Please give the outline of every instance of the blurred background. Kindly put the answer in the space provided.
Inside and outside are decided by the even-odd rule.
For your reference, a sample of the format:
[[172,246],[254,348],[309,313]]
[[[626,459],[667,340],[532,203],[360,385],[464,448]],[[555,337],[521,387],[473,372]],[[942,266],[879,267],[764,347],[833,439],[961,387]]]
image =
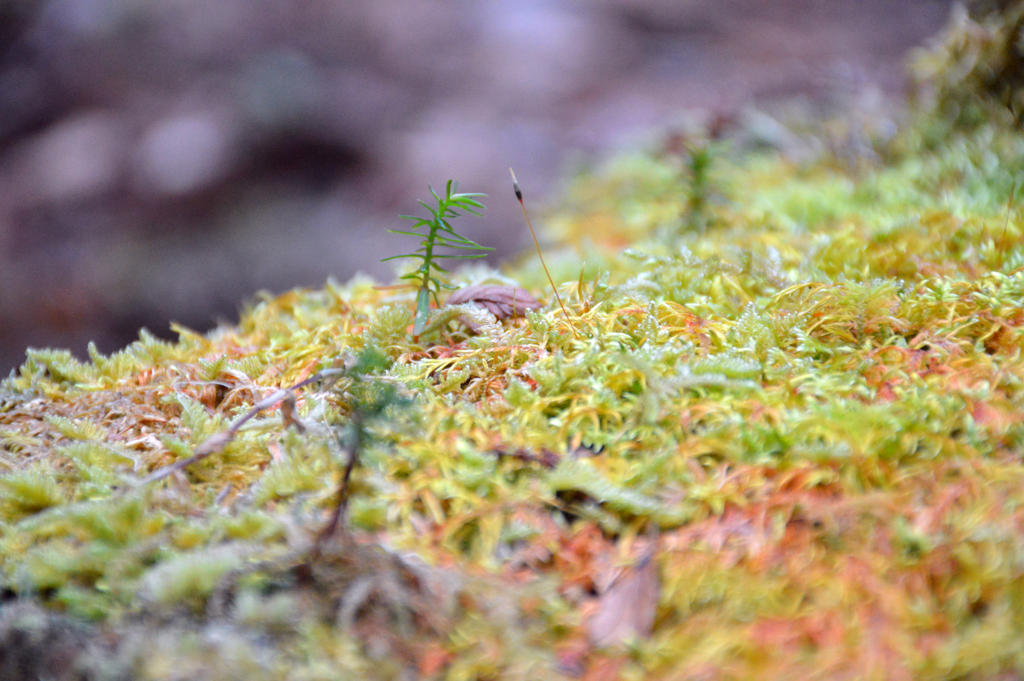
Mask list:
[[359,270],[390,281],[391,268],[377,260],[413,248],[383,230],[400,225],[398,214],[419,211],[416,200],[455,177],[462,191],[486,192],[487,217],[463,223],[467,236],[499,249],[491,264],[529,244],[506,170],[515,167],[528,201],[539,209],[570,165],[582,166],[622,146],[651,142],[653,131],[715,120],[775,120],[763,114],[784,101],[823,114],[853,108],[880,119],[897,116],[906,52],[940,30],[950,13],[950,0],[171,0],[0,0],[0,377],[23,361],[25,347],[65,346],[81,357],[90,339],[106,354],[132,342],[141,327],[168,338],[172,319],[200,331],[236,318],[240,306],[258,291],[321,285],[329,275],[343,282]]

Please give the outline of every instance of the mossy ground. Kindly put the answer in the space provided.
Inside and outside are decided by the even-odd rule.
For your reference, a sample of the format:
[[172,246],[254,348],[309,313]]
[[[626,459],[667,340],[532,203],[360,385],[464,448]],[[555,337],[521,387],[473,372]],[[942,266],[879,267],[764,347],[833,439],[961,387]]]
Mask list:
[[[915,125],[855,164],[832,155],[802,166],[769,155],[736,159],[717,147],[696,202],[686,157],[653,154],[623,156],[577,179],[546,222],[560,242],[547,256],[573,324],[556,305],[470,333],[457,323],[412,340],[412,294],[381,291],[364,279],[260,299],[237,324],[203,336],[182,329],[175,344],[144,335],[121,353],[80,362],[61,351],[30,351],[24,367],[0,386],[0,568],[7,601],[0,615],[0,639],[64,651],[88,678],[184,679],[497,678],[991,678],[1024,674],[1024,261],[1020,205],[1010,197],[1024,178],[1024,138],[1010,125],[959,126],[949,118]],[[386,355],[389,366],[357,386],[351,378],[299,394],[304,433],[285,427],[275,409],[248,422],[226,448],[163,482],[140,484],[147,473],[185,457],[264,397],[370,347]],[[344,463],[347,424],[363,390],[394,386],[405,397],[373,421],[353,479],[347,531],[314,551],[315,538],[327,519]],[[465,270],[454,283],[513,280],[542,297],[547,279],[531,258],[505,272]],[[639,634],[610,644],[599,630],[610,616]],[[635,608],[654,585],[650,634]],[[605,585],[614,574],[639,590],[633,599]]]

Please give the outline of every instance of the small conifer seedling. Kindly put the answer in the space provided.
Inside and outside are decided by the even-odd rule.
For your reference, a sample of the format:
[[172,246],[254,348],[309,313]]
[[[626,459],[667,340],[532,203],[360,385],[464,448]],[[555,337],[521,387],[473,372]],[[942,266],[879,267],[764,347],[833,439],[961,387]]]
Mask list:
[[430,296],[440,305],[437,295],[442,288],[451,289],[457,288],[442,282],[434,276],[435,272],[448,272],[437,261],[443,258],[467,259],[485,257],[486,253],[465,254],[441,253],[437,250],[442,247],[467,250],[491,250],[459,234],[452,228],[449,219],[461,215],[454,209],[459,208],[474,215],[482,216],[479,211],[485,208],[475,197],[486,196],[479,193],[456,193],[458,184],[449,179],[443,198],[428,186],[437,204],[436,208],[420,200],[420,202],[432,215],[427,218],[403,215],[402,218],[413,220],[417,223],[408,230],[387,230],[393,233],[421,237],[420,247],[416,252],[384,258],[382,261],[404,258],[420,259],[421,263],[417,269],[400,277],[414,283],[418,289],[416,311],[413,333],[417,337],[424,329],[429,316]]

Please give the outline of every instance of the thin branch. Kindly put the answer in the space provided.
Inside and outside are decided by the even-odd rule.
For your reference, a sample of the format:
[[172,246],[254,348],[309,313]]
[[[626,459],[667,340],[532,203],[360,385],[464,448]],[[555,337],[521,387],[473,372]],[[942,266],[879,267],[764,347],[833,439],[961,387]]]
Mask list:
[[[199,445],[192,456],[159,469],[142,480],[140,484],[148,484],[165,478],[224,449],[233,439],[243,425],[261,412],[289,399],[294,399],[294,391],[311,384],[326,379],[335,380],[346,373],[348,369],[326,369],[288,388],[280,389],[255,404],[253,408],[237,420],[227,429],[214,434]],[[294,425],[302,425],[295,421]]]
[[[357,410],[352,416],[353,439],[345,469],[335,497],[335,505],[330,520],[318,536],[317,541],[318,545],[332,537],[344,520],[347,508],[351,475],[357,463],[363,439],[363,421],[362,416]],[[339,446],[343,447],[341,439],[334,435]]]

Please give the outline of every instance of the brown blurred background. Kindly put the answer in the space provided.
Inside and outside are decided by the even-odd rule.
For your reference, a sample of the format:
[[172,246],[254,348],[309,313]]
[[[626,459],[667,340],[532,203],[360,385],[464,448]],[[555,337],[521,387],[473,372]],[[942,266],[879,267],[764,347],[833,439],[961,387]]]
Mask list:
[[618,146],[644,141],[649,131],[686,118],[769,110],[772,102],[797,101],[811,108],[861,107],[886,117],[902,91],[904,54],[941,29],[951,9],[949,0],[316,0],[0,0],[0,377],[22,361],[25,347],[61,346],[82,355],[90,339],[107,353],[135,340],[140,326],[167,337],[171,319],[202,331],[230,319],[257,290],[321,285],[329,274],[343,281],[359,270],[389,279],[391,268],[377,261],[410,245],[384,234],[400,213],[417,212],[416,200],[454,176],[464,191],[486,191],[487,218],[463,225],[470,236],[508,255],[526,244],[506,171],[514,165],[528,198],[538,204],[555,191],[569,159],[582,164]]

